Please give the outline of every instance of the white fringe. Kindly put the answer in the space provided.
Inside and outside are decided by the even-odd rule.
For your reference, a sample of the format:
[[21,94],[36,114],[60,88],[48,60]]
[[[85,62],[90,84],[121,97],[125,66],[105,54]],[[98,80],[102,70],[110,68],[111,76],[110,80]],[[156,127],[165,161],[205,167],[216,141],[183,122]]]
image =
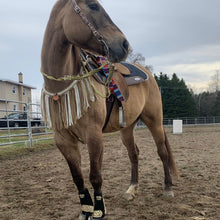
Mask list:
[[65,95],[65,107],[66,121],[67,125],[69,125],[69,120],[68,109],[67,100],[68,98],[66,93]]
[[44,103],[43,96],[44,94],[42,89],[41,94],[41,112],[43,117],[45,117],[44,107]]
[[74,87],[75,95],[76,107],[77,115],[77,119],[80,119],[82,114],[81,113],[81,104],[79,92],[78,87],[76,84]]
[[[68,124],[70,127],[73,123],[72,113],[71,109],[70,100],[70,94],[68,90],[67,94],[67,98],[68,108],[68,118],[67,116],[68,120]],[[78,88],[76,84],[77,90]]]
[[49,98],[49,95],[45,95],[45,107],[46,111],[47,123],[50,128],[52,126],[50,114]]
[[81,82],[81,86],[83,94],[83,110],[87,110],[89,106],[89,102],[88,101],[86,88],[84,83],[82,79]]
[[86,80],[86,85],[88,89],[90,97],[90,99],[93,103],[95,100],[95,98],[92,87],[91,86],[88,79],[86,77],[85,82]]

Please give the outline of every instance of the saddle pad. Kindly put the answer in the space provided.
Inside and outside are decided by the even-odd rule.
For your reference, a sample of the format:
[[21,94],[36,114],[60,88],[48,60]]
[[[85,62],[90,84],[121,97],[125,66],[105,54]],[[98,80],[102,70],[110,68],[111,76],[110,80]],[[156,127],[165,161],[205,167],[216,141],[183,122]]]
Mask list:
[[143,71],[135,65],[130,63],[123,62],[119,63],[121,64],[127,68],[129,69],[130,73],[130,75],[123,75],[123,76],[125,79],[128,85],[131,85],[138,84],[147,80],[148,80],[148,76],[146,72]]
[[[126,98],[124,97],[119,89],[117,84],[115,82],[113,78],[112,78],[110,83],[109,85],[109,89],[111,93],[111,94],[115,94],[118,100],[123,101],[125,101]],[[103,67],[102,70],[106,76],[107,78],[109,74],[109,65],[107,65]],[[106,59],[103,57],[97,57],[97,62],[100,67],[103,63],[104,63]]]

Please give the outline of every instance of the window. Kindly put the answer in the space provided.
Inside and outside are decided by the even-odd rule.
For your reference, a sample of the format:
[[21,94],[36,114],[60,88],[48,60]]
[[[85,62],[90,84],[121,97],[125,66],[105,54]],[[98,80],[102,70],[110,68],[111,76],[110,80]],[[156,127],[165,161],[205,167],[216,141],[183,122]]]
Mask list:
[[17,105],[13,105],[13,111],[17,111]]
[[12,93],[15,94],[16,94],[16,86],[13,86],[12,89]]
[[23,93],[24,97],[26,94],[26,90],[27,89],[23,88]]

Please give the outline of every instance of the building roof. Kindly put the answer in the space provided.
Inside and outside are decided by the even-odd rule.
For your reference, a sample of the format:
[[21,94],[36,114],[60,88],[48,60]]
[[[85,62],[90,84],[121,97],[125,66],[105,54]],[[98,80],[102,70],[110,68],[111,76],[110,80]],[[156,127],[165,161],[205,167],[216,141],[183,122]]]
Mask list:
[[10,80],[6,79],[1,79],[0,77],[0,81],[12,84],[25,87],[31,89],[35,89],[37,88],[26,84],[25,84]]

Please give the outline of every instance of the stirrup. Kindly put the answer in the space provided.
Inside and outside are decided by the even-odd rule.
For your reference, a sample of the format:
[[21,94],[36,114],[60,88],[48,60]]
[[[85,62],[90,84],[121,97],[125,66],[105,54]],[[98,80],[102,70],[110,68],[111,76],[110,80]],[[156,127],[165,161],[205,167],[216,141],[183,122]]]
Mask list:
[[119,109],[119,124],[121,128],[122,128],[126,127],[126,123],[125,118],[124,111],[122,106],[120,106]]

